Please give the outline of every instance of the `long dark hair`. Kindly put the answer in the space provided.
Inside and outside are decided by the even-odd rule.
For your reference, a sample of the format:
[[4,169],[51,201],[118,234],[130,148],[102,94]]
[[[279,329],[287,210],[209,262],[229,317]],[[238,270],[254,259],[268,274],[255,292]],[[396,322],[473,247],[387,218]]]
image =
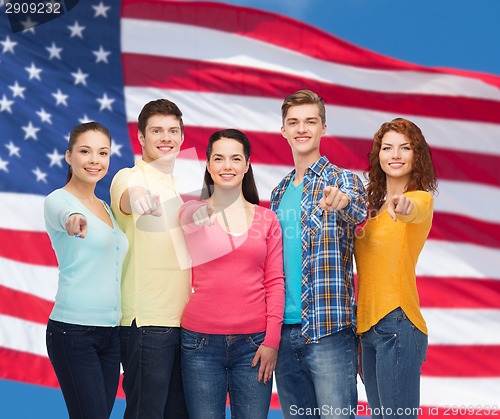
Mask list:
[[[251,154],[251,146],[248,138],[244,133],[236,129],[226,129],[221,131],[215,132],[210,136],[206,151],[206,155],[207,161],[209,161],[212,153],[213,145],[215,142],[223,138],[227,138],[232,139],[242,144],[244,153],[245,161],[248,162]],[[242,181],[242,192],[245,199],[250,203],[258,205],[260,201],[252,169],[251,163],[249,163],[248,171],[245,174]],[[214,184],[213,179],[206,168],[204,178],[204,186],[201,198],[204,199],[208,199],[213,194]]]
[[403,118],[396,118],[391,121],[383,123],[375,135],[373,141],[371,150],[369,154],[370,166],[365,172],[365,175],[369,181],[367,186],[368,204],[369,209],[373,211],[380,209],[384,202],[387,187],[386,182],[386,173],[381,169],[379,155],[383,137],[387,132],[392,131],[402,134],[409,142],[414,154],[414,158],[413,167],[410,180],[406,187],[405,192],[409,191],[422,190],[434,193],[437,192],[437,181],[430,148],[422,132],[418,126],[412,122]]
[[[94,131],[99,132],[105,135],[111,141],[110,133],[106,127],[97,122],[86,122],[88,123],[83,123],[76,126],[71,131],[68,143],[68,152],[72,153],[74,145],[80,135],[86,132],[90,131]],[[66,184],[69,182],[72,177],[72,171],[71,166],[68,169],[67,179]]]

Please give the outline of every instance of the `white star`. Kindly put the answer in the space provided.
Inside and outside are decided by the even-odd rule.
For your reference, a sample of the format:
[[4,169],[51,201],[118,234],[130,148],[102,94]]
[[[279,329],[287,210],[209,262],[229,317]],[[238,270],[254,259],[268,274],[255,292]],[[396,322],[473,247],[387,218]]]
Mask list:
[[57,47],[55,43],[53,41],[51,47],[46,47],[46,49],[50,54],[49,59],[56,58],[60,60],[61,58],[60,54],[63,50],[63,48],[61,48]]
[[92,51],[92,52],[96,57],[96,63],[98,63],[102,61],[106,63],[108,63],[108,58],[107,60],[108,54],[109,56],[111,52],[109,51],[105,51],[101,45],[100,48],[98,51]]
[[86,80],[86,79],[88,76],[88,74],[82,72],[80,68],[78,68],[78,72],[76,73],[71,73],[71,74],[74,78],[75,79],[74,84],[77,85],[81,83],[86,86],[87,85]]
[[52,123],[51,119],[52,115],[48,113],[43,109],[45,108],[41,108],[40,111],[36,112],[39,117],[41,118],[42,122],[48,122],[49,124],[53,124]]
[[84,115],[80,120],[79,118],[79,123],[84,124],[82,123],[92,122],[93,120],[89,118],[85,113]]
[[11,41],[8,35],[5,39],[5,41],[0,41],[0,45],[1,43],[3,46],[3,48],[2,53],[4,54],[7,52],[15,53],[14,48],[15,45],[17,45],[17,42]]
[[122,156],[121,151],[122,146],[123,148],[123,144],[119,144],[114,141],[114,139],[112,139],[111,144],[111,151],[110,155],[112,156],[115,155]]
[[2,160],[1,156],[0,158],[0,170],[4,170],[5,172],[9,172],[9,169],[8,171],[7,165],[10,163],[7,161]]
[[18,157],[21,157],[19,152],[20,150],[20,148],[14,145],[15,144],[11,141],[7,144],[5,144],[5,146],[9,151],[9,157],[13,156],[14,155]]
[[17,80],[13,86],[7,86],[12,90],[13,94],[13,97],[17,97],[19,96],[24,99],[24,93],[23,93],[26,88],[19,85]]
[[46,153],[47,157],[49,157],[50,161],[50,167],[56,165],[63,168],[62,161],[64,158],[64,154],[59,154],[56,148],[54,151],[50,154]]
[[1,101],[0,99],[0,112],[7,111],[10,113],[12,113],[11,107],[14,102],[15,101],[8,100],[5,94],[2,97]]
[[29,80],[33,79],[34,78],[40,81],[41,81],[40,74],[42,71],[42,69],[35,66],[33,62],[32,63],[30,67],[25,67],[25,69],[29,74]]
[[91,7],[95,10],[95,13],[94,18],[100,16],[107,18],[107,11],[112,7],[108,6],[105,6],[102,1],[101,1],[99,5],[95,6],[95,5]]
[[52,95],[56,100],[56,106],[62,104],[66,106],[68,106],[67,102],[68,96],[68,95],[63,94],[60,90],[59,88],[56,93],[52,93]]
[[34,34],[35,34],[34,26],[38,25],[38,22],[32,21],[29,15],[25,21],[20,21],[21,24],[24,28],[23,33],[30,32]]
[[105,109],[112,111],[112,106],[111,106],[115,99],[108,98],[106,93],[105,92],[102,98],[98,98],[96,99],[100,104],[100,111],[102,111]]
[[47,174],[43,172],[38,168],[40,167],[36,167],[36,169],[31,171],[36,175],[37,181],[38,182],[42,181],[45,183],[47,183],[46,176],[47,178]]
[[83,30],[85,30],[85,28],[84,26],[80,26],[76,20],[73,26],[68,26],[68,30],[69,28],[71,32],[70,38],[77,36],[83,39]]
[[24,140],[28,140],[29,138],[33,138],[36,142],[37,138],[36,134],[40,129],[41,128],[34,127],[30,121],[28,125],[29,126],[21,127],[25,132],[25,135]]

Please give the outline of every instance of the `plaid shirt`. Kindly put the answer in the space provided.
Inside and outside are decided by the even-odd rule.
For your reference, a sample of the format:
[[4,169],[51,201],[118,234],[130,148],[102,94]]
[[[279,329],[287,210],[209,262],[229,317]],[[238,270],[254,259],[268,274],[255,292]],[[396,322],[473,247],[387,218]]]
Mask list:
[[[331,163],[323,156],[305,171],[301,205],[302,274],[302,288],[301,301],[302,333],[307,343],[316,342],[321,338],[332,334],[348,327],[355,327],[356,323],[355,315],[356,305],[354,294],[353,263],[353,247],[356,225],[362,223],[366,218],[366,196],[363,185],[358,176]],[[344,209],[330,213],[321,209],[319,202],[323,195],[323,191],[326,186],[335,186],[350,197],[350,202]],[[292,170],[273,191],[271,197],[271,209],[276,212],[286,189],[294,177],[296,170]]]

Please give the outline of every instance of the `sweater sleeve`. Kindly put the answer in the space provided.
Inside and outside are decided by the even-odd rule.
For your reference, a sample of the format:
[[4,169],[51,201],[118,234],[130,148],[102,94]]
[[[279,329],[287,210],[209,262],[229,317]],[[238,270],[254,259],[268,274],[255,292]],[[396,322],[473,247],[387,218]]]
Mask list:
[[205,205],[207,205],[205,201],[190,200],[182,205],[179,211],[179,220],[183,230],[185,234],[191,234],[201,229],[204,226],[197,226],[193,221],[193,214],[200,208]]
[[75,206],[58,194],[52,193],[44,200],[44,215],[45,221],[53,230],[65,232],[66,228],[65,224],[70,215],[75,214],[81,214],[81,209]]
[[269,211],[273,218],[268,231],[267,240],[267,251],[265,264],[264,281],[266,300],[267,323],[266,330],[266,335],[263,344],[272,348],[279,349],[281,333],[281,328],[283,320],[285,296],[284,289],[283,257],[281,228],[277,217],[273,212]]
[[433,196],[429,192],[423,191],[414,191],[403,194],[408,198],[414,203],[414,207],[410,214],[406,215],[397,214],[398,220],[404,223],[413,223],[417,224],[421,223],[427,219],[431,215],[433,211]]

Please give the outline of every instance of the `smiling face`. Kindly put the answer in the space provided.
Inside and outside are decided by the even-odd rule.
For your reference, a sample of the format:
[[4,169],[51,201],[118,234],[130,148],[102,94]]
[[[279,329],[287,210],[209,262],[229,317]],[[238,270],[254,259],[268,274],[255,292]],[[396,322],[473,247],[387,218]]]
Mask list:
[[95,131],[86,131],[78,136],[73,146],[71,151],[66,151],[65,159],[71,167],[74,180],[95,184],[106,175],[109,167],[110,159],[110,139],[101,132]]
[[303,105],[293,106],[289,108],[281,130],[282,136],[287,139],[290,146],[295,157],[310,157],[315,161],[320,155],[319,149],[321,137],[326,134],[326,124],[323,124],[319,113],[319,109],[317,104],[305,104]]
[[388,178],[396,179],[405,183],[408,183],[411,177],[413,167],[414,153],[410,143],[403,134],[392,131],[388,131],[382,138],[379,156],[380,166]]
[[138,138],[142,148],[143,159],[147,164],[160,158],[176,157],[179,151],[184,138],[181,129],[179,120],[174,115],[165,115],[157,114],[152,116],[148,119],[144,133],[138,131]]
[[212,150],[209,161],[207,161],[207,169],[210,174],[215,185],[219,187],[228,188],[233,188],[237,187],[241,189],[243,178],[249,167],[249,162],[245,160],[243,145],[236,140],[223,137],[213,143]]

